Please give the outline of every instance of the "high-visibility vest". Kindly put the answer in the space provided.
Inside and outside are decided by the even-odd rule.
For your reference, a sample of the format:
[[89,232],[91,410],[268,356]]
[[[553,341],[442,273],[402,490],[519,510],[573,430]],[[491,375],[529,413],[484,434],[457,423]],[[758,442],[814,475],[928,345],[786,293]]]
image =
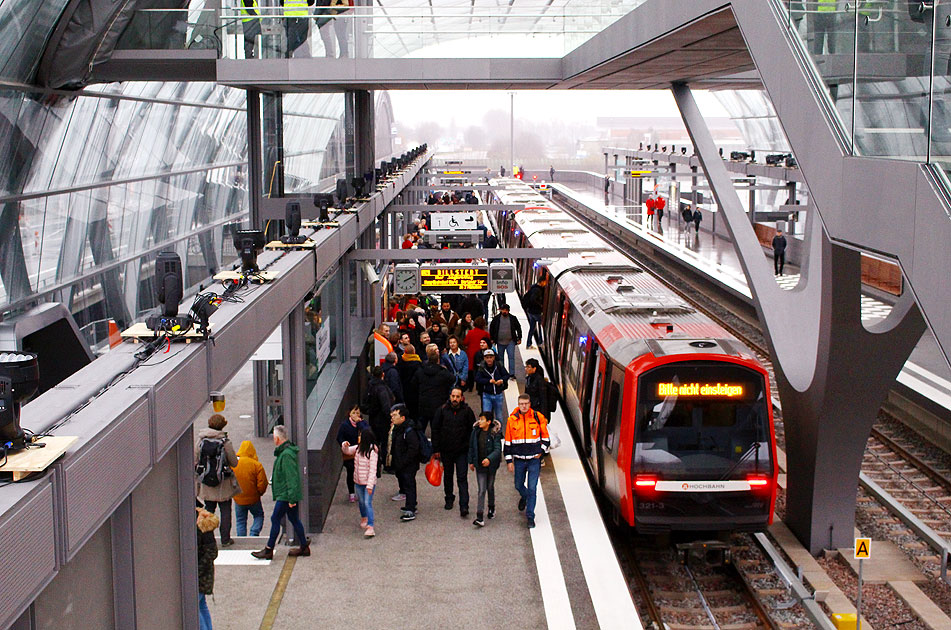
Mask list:
[[284,15],[287,17],[306,17],[309,13],[307,0],[283,0],[284,8]]
[[837,7],[837,0],[818,0],[818,4],[817,9],[818,12],[832,12],[836,11]]
[[[248,16],[259,16],[259,7],[256,0],[241,0],[240,9],[240,14]],[[249,22],[254,21],[254,18],[248,17],[244,17],[241,22]]]

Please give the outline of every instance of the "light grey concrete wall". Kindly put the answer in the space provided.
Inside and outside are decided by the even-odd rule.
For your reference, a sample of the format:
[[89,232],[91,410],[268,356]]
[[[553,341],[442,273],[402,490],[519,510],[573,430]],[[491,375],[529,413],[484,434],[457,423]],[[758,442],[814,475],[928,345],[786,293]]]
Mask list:
[[64,566],[53,580],[36,599],[34,606],[36,630],[88,630],[92,628],[107,630],[115,627],[114,622],[113,584],[110,526],[106,523],[98,528],[89,540],[79,551],[73,561]]

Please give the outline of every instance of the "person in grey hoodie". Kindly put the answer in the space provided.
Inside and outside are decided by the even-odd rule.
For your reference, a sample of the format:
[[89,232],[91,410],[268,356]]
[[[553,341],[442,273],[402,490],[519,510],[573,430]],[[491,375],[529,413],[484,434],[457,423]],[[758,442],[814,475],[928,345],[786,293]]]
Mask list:
[[236,453],[227,433],[223,431],[228,421],[220,414],[215,414],[208,418],[208,427],[198,432],[194,450],[196,464],[200,462],[203,447],[214,450],[219,444],[229,468],[217,486],[208,486],[196,477],[196,495],[204,503],[205,509],[214,514],[216,508],[220,507],[220,524],[219,529],[222,548],[234,544],[231,534],[232,514],[232,497],[239,492],[239,484],[230,469],[239,464]]

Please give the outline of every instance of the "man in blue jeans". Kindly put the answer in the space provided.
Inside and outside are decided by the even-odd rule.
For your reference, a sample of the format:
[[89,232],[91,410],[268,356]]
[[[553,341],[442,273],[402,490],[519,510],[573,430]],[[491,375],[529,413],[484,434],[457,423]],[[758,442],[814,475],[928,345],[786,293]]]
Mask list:
[[[522,331],[519,320],[514,316],[510,314],[510,307],[506,304],[502,304],[499,308],[499,313],[491,322],[489,332],[496,345],[496,350],[500,355],[499,362],[503,368],[509,370],[510,378],[514,379],[515,357],[515,347],[521,343]],[[507,354],[508,361],[507,366],[504,358]]]
[[289,556],[310,556],[309,542],[299,517],[299,503],[302,497],[302,491],[298,458],[299,448],[293,443],[288,441],[286,430],[282,424],[274,427],[273,438],[276,447],[272,478],[272,492],[275,503],[271,519],[271,529],[267,544],[263,550],[252,552],[252,556],[261,559],[272,559],[275,545],[280,532],[282,519],[286,516],[293,527],[300,546],[289,551]]
[[483,363],[475,369],[475,382],[482,399],[482,411],[492,411],[494,418],[501,419],[503,432],[505,428],[504,399],[504,392],[508,385],[509,373],[496,360],[495,352],[490,348],[483,352]]
[[531,408],[530,398],[528,394],[521,394],[518,398],[518,409],[509,417],[505,431],[504,452],[508,470],[514,473],[515,486],[520,495],[517,509],[526,511],[527,528],[535,528],[535,508],[537,493],[537,484],[540,472],[541,458],[549,450],[550,440],[545,416]]

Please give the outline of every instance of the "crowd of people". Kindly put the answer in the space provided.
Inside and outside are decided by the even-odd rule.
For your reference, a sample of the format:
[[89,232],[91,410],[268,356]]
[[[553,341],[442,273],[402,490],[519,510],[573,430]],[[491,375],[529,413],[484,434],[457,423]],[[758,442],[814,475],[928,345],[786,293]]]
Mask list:
[[[498,300],[497,314],[488,321],[490,295],[447,296],[439,302],[412,296],[395,305],[391,313],[396,328],[384,324],[374,331],[373,340],[384,340],[390,349],[379,364],[371,367],[368,385],[360,404],[350,408],[335,437],[341,451],[349,503],[357,504],[364,538],[375,537],[374,491],[382,474],[394,474],[399,490],[389,499],[401,503],[399,521],[408,522],[418,518],[417,479],[420,466],[438,461],[442,468],[442,487],[447,511],[457,508],[462,519],[470,516],[469,474],[475,472],[476,486],[474,526],[481,527],[496,516],[495,479],[504,460],[519,494],[517,509],[524,513],[528,528],[534,527],[536,489],[543,456],[549,449],[548,420],[558,397],[537,359],[526,360],[524,393],[518,396],[518,408],[507,413],[503,395],[515,377],[515,349],[523,340],[521,323],[503,299]],[[219,529],[221,547],[232,546],[232,502],[237,536],[259,536],[265,527],[262,498],[270,486],[274,501],[267,543],[252,556],[271,560],[285,517],[298,545],[289,551],[291,557],[309,557],[311,549],[298,513],[302,494],[299,451],[282,424],[273,428],[274,460],[270,480],[250,439],[242,442],[236,451],[225,430],[227,419],[215,413],[198,433],[195,442],[200,630],[211,630],[211,619],[205,598],[214,588],[214,558],[219,554],[213,531]],[[528,342],[542,343],[541,310],[545,280],[531,287],[522,299],[529,322]],[[466,392],[478,391],[479,408],[474,410],[466,400]]]
[[[383,324],[372,335],[390,349],[370,371],[369,383],[362,405],[351,410],[350,422],[343,423],[337,438],[345,453],[352,452],[354,441],[367,433],[374,436],[377,473],[394,472],[400,488],[390,499],[403,502],[400,519],[405,522],[417,518],[417,470],[432,457],[441,462],[446,511],[458,507],[461,518],[470,516],[469,472],[476,472],[478,496],[474,525],[481,527],[495,515],[494,479],[504,456],[521,496],[518,509],[525,510],[528,527],[534,527],[534,492],[542,456],[548,449],[547,420],[556,403],[556,394],[537,359],[529,359],[525,365],[525,393],[519,397],[519,409],[507,414],[504,394],[515,377],[515,347],[523,342],[522,324],[502,299],[495,316],[487,323],[488,295],[446,296],[440,301],[428,301],[422,296],[409,297],[394,305],[389,314],[396,328]],[[527,340],[542,344],[541,309],[545,284],[544,279],[527,290],[522,300],[530,322]],[[350,490],[350,502],[361,501],[361,522],[367,536],[373,536],[372,507]],[[466,401],[465,393],[476,390],[480,409],[473,410]],[[348,491],[360,482],[348,480]]]

